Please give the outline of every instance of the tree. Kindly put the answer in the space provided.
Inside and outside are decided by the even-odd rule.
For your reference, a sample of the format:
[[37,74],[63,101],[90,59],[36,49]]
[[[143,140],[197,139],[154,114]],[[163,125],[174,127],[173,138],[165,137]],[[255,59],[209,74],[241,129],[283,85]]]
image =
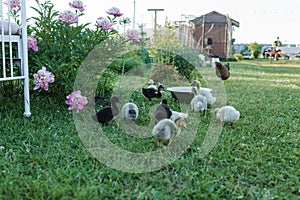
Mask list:
[[249,44],[248,43],[247,47],[250,52],[251,52],[251,56],[255,58],[258,58],[259,53],[260,54],[262,46],[257,43],[258,42],[254,42]]

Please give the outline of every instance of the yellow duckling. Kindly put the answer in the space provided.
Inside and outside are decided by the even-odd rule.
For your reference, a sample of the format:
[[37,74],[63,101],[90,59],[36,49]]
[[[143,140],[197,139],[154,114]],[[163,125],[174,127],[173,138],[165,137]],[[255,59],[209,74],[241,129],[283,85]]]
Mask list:
[[180,128],[178,127],[182,127],[186,128],[186,124],[182,119],[178,119],[176,122],[176,123],[170,119],[161,119],[153,128],[152,133],[157,139],[157,145],[160,146],[163,141],[167,141],[168,142],[167,144],[168,148],[171,144],[172,139],[180,134]]

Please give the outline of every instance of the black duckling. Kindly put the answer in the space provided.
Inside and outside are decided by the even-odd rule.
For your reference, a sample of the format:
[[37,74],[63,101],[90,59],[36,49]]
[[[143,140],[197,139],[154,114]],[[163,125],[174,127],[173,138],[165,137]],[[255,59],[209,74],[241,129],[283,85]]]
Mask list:
[[170,119],[172,115],[172,112],[168,105],[167,100],[165,99],[163,99],[160,105],[156,107],[156,109],[154,115],[155,123],[158,123],[160,120],[165,119]]
[[216,75],[223,80],[227,80],[230,76],[230,74],[229,69],[230,71],[229,63],[228,63],[224,65],[220,64],[222,63],[216,62],[215,61],[216,71]]
[[145,97],[149,99],[150,103],[152,100],[152,98],[161,98],[162,96],[162,95],[161,91],[165,89],[164,88],[163,85],[159,85],[157,89],[153,88],[142,88],[142,93]]
[[118,115],[119,111],[119,109],[117,105],[120,101],[120,99],[118,97],[114,96],[111,99],[111,106],[108,106],[103,108],[94,115],[91,117],[96,121],[97,121],[103,125],[108,125],[108,122],[111,121],[114,117]]

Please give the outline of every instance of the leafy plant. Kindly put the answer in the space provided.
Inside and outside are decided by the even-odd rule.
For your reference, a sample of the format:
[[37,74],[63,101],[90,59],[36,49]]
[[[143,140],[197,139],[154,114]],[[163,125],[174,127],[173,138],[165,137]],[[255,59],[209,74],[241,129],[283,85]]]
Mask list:
[[243,59],[243,55],[239,53],[237,53],[232,56],[237,60],[242,60]]
[[[202,66],[201,61],[198,56],[200,54],[188,47],[184,46],[182,48],[176,49],[175,50],[173,53],[174,53],[174,59],[173,57],[174,63],[174,65],[177,70],[190,81],[194,79],[195,79],[195,73],[197,73],[196,67],[200,67]],[[199,79],[201,76],[199,73],[198,75]]]
[[153,69],[153,73],[151,77],[150,78],[154,80],[154,82],[158,83],[158,82],[170,85],[179,85],[184,83],[184,77],[173,67],[175,66],[170,65],[160,64],[156,64]]
[[[54,9],[54,5],[50,0],[40,4],[39,0],[35,0],[37,4],[37,7],[31,7],[36,13],[36,15],[28,20],[33,22],[28,27],[28,34],[33,35],[37,40],[39,51],[36,52],[30,51],[28,56],[30,69],[30,77],[42,66],[44,66],[56,76],[56,80],[53,84],[53,89],[48,90],[57,98],[64,99],[66,95],[71,92],[78,68],[80,67],[82,62],[93,48],[102,41],[118,32],[114,30],[104,30],[95,25],[95,29],[93,30],[87,27],[90,23],[81,24],[75,23],[70,24],[59,20],[59,12]],[[79,13],[79,17],[84,15],[83,13]],[[114,22],[115,18],[109,19]]]
[[112,92],[115,86],[115,82],[117,75],[114,71],[109,70],[105,70],[101,75],[99,78],[99,80],[96,91],[96,96],[101,97],[105,97],[109,96]]
[[253,42],[249,44],[248,43],[247,47],[250,52],[251,52],[252,56],[252,57],[257,58],[258,58],[259,55],[261,51],[261,47],[262,49],[261,44],[260,46],[257,42]]
[[[178,72],[187,79],[191,81],[195,76],[195,67],[202,66],[201,61],[198,57],[199,53],[186,46],[182,45],[178,39],[177,39],[174,31],[174,27],[170,26],[157,32],[154,36],[153,42],[149,44],[151,47],[149,51],[154,63],[161,64],[173,65]],[[201,77],[199,73],[199,77]]]
[[112,62],[108,68],[116,73],[121,74],[125,73],[136,67],[140,66],[144,64],[145,64],[143,55],[140,54],[141,50],[135,50],[133,51],[128,53],[124,55],[120,58],[113,62]]

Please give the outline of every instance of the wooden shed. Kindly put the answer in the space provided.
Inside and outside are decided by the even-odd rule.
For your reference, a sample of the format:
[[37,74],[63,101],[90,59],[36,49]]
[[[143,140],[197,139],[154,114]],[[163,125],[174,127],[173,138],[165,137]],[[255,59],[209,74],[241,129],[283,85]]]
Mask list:
[[192,38],[194,42],[190,42],[189,45],[196,49],[200,50],[200,53],[207,54],[212,54],[217,56],[220,58],[229,58],[232,54],[232,46],[234,39],[232,38],[233,26],[239,27],[239,22],[230,18],[226,15],[221,14],[215,11],[206,14],[189,21],[189,27]]

